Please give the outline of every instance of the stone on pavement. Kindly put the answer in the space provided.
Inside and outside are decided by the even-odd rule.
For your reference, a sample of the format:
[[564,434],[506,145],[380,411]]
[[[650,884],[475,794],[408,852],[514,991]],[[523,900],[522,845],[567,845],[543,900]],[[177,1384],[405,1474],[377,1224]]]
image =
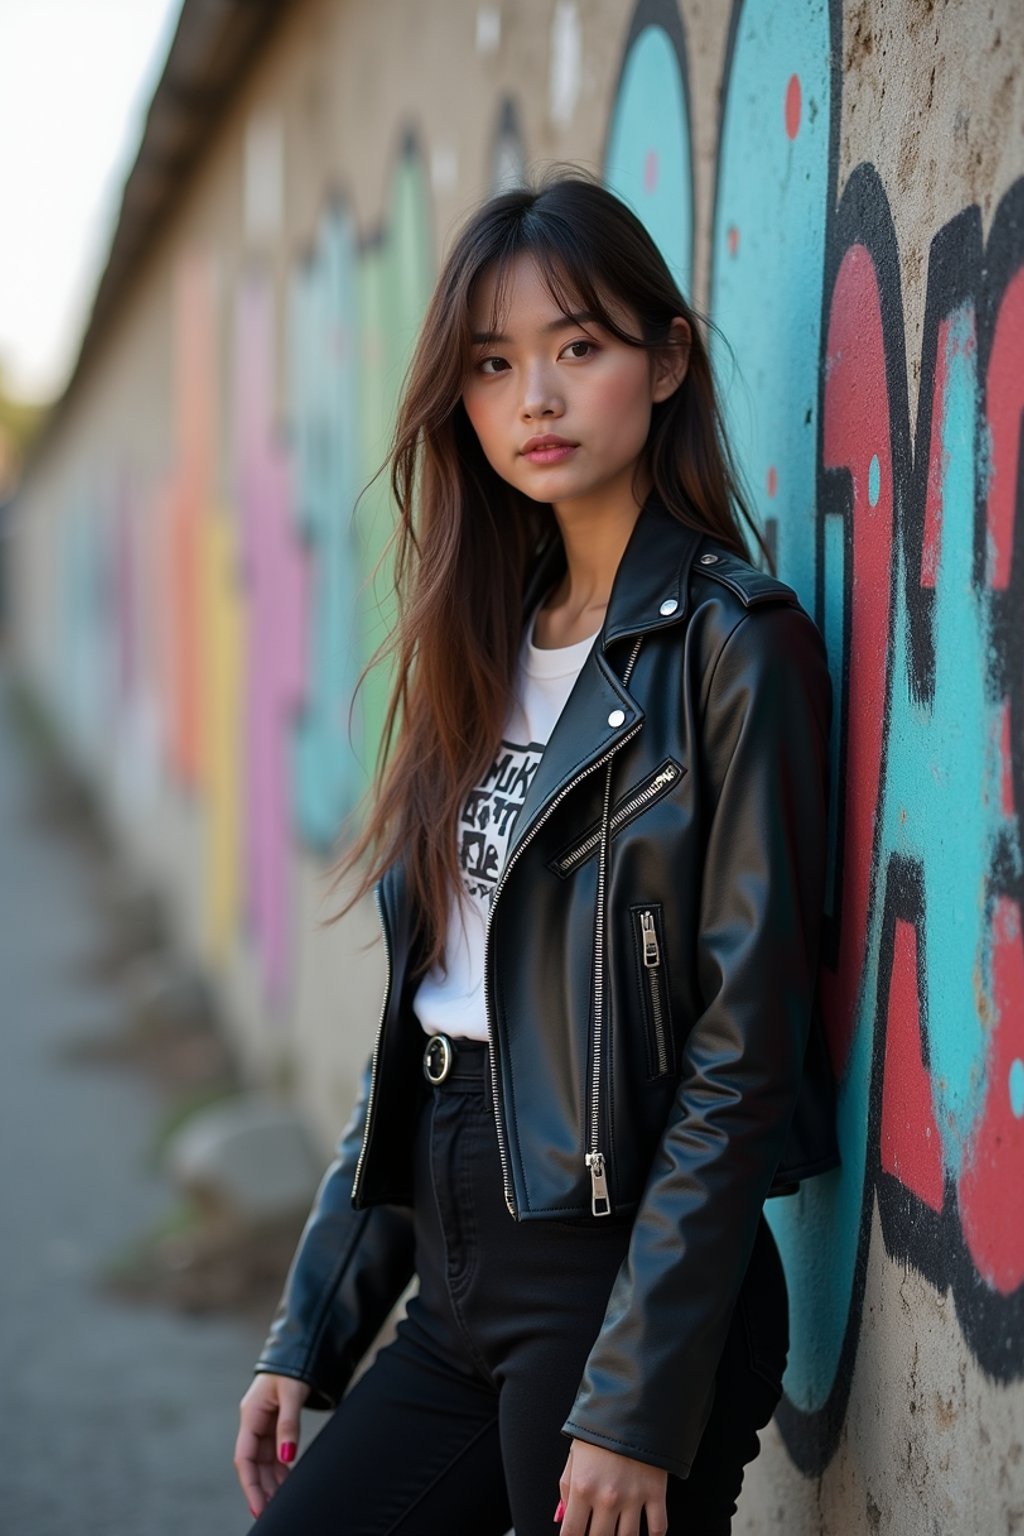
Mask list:
[[262,1221],[308,1209],[322,1170],[322,1160],[316,1157],[304,1127],[292,1108],[266,1095],[253,1092],[197,1110],[169,1139],[165,1156],[168,1172],[184,1191],[205,1203],[252,1221]]

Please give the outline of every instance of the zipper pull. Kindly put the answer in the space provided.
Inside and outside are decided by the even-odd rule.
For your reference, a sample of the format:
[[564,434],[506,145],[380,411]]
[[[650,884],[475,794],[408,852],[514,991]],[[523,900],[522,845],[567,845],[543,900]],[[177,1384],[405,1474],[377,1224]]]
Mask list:
[[643,956],[645,966],[649,968],[657,967],[660,960],[660,953],[654,925],[653,912],[647,911],[641,914],[641,923],[643,938]]
[[594,1216],[604,1216],[611,1213],[611,1209],[604,1164],[603,1153],[599,1152],[588,1152],[585,1157],[585,1162],[591,1171],[592,1193],[592,1212]]

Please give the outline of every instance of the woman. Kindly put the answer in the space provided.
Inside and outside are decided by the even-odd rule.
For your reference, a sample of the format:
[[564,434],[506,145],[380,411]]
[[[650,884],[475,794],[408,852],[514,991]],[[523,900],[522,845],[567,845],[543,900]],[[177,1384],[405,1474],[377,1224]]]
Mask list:
[[[613,194],[577,175],[495,197],[467,221],[442,268],[403,394],[392,457],[399,605],[395,676],[371,813],[341,872],[373,855],[352,900],[374,887],[388,956],[388,986],[359,1101],[316,1198],[241,1416],[235,1464],[262,1533],[504,1533],[534,1536],[559,1520],[563,1536],[712,1536],[729,1530],[744,1469],[779,1398],[788,1342],[786,1281],[762,1205],[837,1163],[831,1085],[815,1001],[826,861],[831,687],[821,635],[790,587],[750,563],[736,509],[753,525],[737,487],[698,323],[643,226]],[[354,1368],[414,1272],[420,1282],[396,1337],[344,1398]],[[293,1471],[302,1403],[335,1413]]]

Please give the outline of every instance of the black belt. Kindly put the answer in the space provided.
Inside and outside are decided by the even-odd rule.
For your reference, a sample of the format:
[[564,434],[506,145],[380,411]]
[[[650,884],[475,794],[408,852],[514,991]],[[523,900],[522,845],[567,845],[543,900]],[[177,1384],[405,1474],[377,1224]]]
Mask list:
[[488,1041],[462,1037],[455,1038],[438,1033],[429,1036],[423,1054],[422,1063],[424,1078],[434,1087],[457,1082],[468,1085],[479,1083],[486,1073],[489,1045]]

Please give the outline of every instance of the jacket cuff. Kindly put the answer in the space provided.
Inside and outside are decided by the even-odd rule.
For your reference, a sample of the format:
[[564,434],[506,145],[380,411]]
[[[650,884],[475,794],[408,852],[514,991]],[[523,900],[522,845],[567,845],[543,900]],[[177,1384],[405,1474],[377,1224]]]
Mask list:
[[588,1428],[569,1418],[562,1428],[562,1433],[569,1437],[590,1443],[641,1462],[658,1467],[680,1478],[687,1478],[693,1461],[684,1461],[664,1453],[614,1438],[603,1433]]
[[305,1371],[281,1361],[261,1358],[253,1368],[254,1375],[266,1373],[289,1377],[303,1382],[310,1386],[311,1391],[303,1406],[316,1411],[330,1411],[337,1407],[338,1399],[319,1387]]

